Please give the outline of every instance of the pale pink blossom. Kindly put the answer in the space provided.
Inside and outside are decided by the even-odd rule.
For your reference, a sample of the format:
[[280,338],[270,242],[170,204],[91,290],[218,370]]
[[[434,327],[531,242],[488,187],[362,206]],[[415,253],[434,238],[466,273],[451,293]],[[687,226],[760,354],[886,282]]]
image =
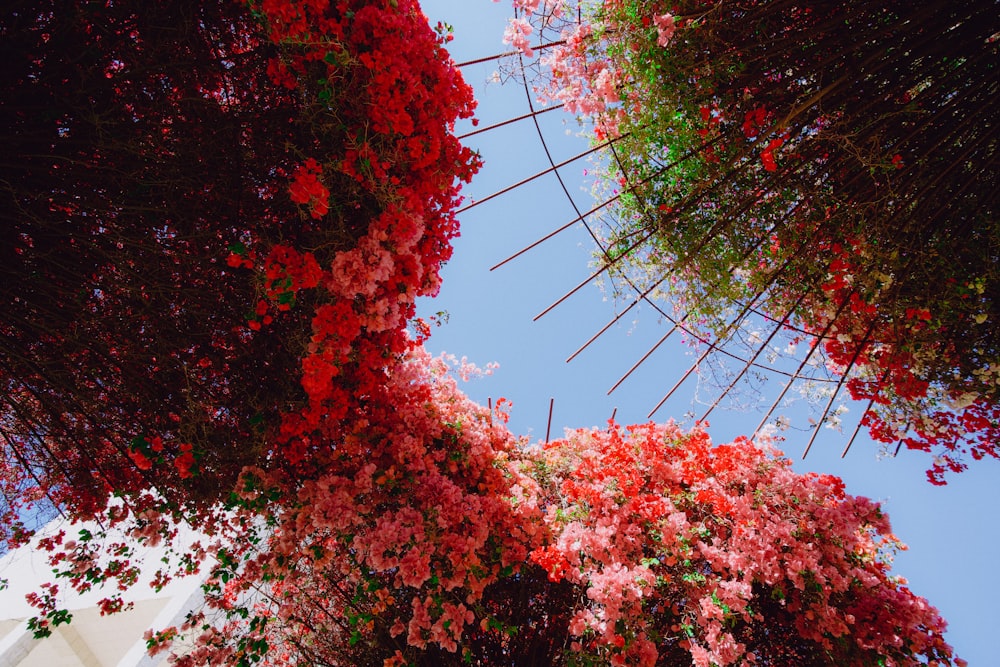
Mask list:
[[520,9],[529,15],[537,11],[541,0],[513,0],[513,5],[516,9]]
[[529,44],[529,37],[533,31],[531,24],[525,18],[511,18],[503,35],[503,43],[511,45],[522,52],[525,57],[532,58],[534,53]]
[[676,28],[674,17],[669,13],[654,16],[653,20],[658,32],[658,37],[657,42],[659,46],[666,46],[674,35]]
[[595,93],[601,97],[606,104],[614,103],[619,101],[616,78],[610,68],[604,68],[592,82],[592,88]]

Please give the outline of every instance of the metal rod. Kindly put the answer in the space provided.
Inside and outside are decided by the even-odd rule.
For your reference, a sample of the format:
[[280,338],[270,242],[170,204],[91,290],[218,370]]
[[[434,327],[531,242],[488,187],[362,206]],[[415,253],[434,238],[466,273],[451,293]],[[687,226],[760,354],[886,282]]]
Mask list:
[[550,400],[547,425],[546,432],[545,443],[549,443],[551,425],[552,421],[554,402],[554,396]]
[[502,266],[551,238],[592,214],[607,206],[620,197],[620,194],[612,197],[601,204],[578,216],[572,220],[529,245],[490,268],[490,272]]
[[615,391],[641,364],[645,362],[648,357],[677,329],[679,325],[676,322],[669,331],[642,356],[608,391],[607,394],[609,395]]
[[455,215],[459,214],[513,190],[586,156],[602,149],[609,145],[610,141],[595,146],[564,161],[558,164],[553,165],[546,169],[493,193],[484,198],[476,200],[465,206],[456,210]]
[[858,421],[854,430],[847,444],[841,454],[841,458],[845,458],[848,452],[856,438],[860,430],[865,416],[871,408],[874,403],[874,398],[869,401],[869,402],[865,409],[862,413],[862,417]]
[[531,112],[514,118],[509,119],[487,126],[473,130],[457,137],[458,140],[463,140],[469,137],[498,128],[545,113],[563,108],[564,104],[560,104],[536,111]]
[[875,327],[874,320],[869,327],[854,353],[850,361],[844,369],[838,382],[826,405],[822,415],[816,426],[802,455],[803,460],[810,450],[822,424],[826,421],[827,417],[832,406],[841,389],[846,381],[851,370],[855,365],[861,354],[869,344],[870,339]]
[[[513,50],[471,60],[456,64],[456,67],[460,68],[513,56],[521,54],[521,50]],[[530,47],[532,50],[539,51],[566,44],[566,40],[560,40]]]

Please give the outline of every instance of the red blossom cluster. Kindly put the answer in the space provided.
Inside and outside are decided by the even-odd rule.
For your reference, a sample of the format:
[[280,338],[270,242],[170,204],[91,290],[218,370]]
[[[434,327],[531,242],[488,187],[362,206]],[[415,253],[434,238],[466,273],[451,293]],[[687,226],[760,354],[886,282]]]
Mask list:
[[866,250],[863,241],[853,239],[828,245],[830,259],[826,278],[820,285],[824,300],[807,304],[803,321],[808,332],[825,337],[823,348],[832,366],[842,372],[852,371],[845,384],[852,398],[869,404],[861,420],[876,441],[934,454],[933,462],[927,473],[930,483],[945,485],[945,473],[963,471],[967,464],[962,461],[966,453],[978,461],[986,457],[1000,458],[1000,405],[981,392],[980,385],[996,382],[995,368],[987,368],[978,373],[977,386],[970,382],[954,382],[947,388],[936,386],[920,373],[928,359],[954,367],[960,364],[955,351],[946,344],[946,331],[927,307],[906,307],[901,320],[886,316],[877,299],[878,290],[862,291],[857,284]]
[[754,109],[746,113],[744,122],[742,127],[745,137],[750,138],[754,138],[763,130],[767,130],[767,120],[771,115],[764,106],[759,106]]
[[[200,613],[165,636],[195,634],[196,651],[180,658],[181,666],[262,660],[262,664],[333,663],[364,665],[557,664],[664,665],[811,664],[834,665],[964,665],[942,638],[945,624],[935,610],[889,573],[892,553],[901,547],[877,503],[845,494],[843,483],[832,475],[794,474],[788,461],[766,444],[743,439],[714,446],[702,428],[686,433],[673,424],[583,429],[529,450],[511,436],[497,415],[469,402],[458,390],[443,361],[416,349],[389,384],[401,403],[371,407],[368,425],[345,441],[334,468],[299,488],[292,503],[285,502],[288,480],[262,470],[247,470],[236,493],[239,518],[231,522],[245,533],[222,551],[207,585],[209,603],[224,614],[224,623]],[[260,511],[271,528],[261,528]]]
[[555,580],[565,580],[579,588],[568,629],[574,639],[570,650],[602,664],[625,665],[693,664],[697,666],[747,664],[916,664],[919,656],[948,665],[952,652],[941,636],[945,626],[935,610],[888,573],[891,552],[900,547],[877,503],[845,494],[842,481],[830,475],[794,474],[788,461],[766,445],[742,439],[714,447],[704,429],[683,432],[675,424],[621,427],[612,422],[606,430],[578,430],[543,446],[540,482],[549,541],[530,555]]
[[[307,127],[273,140],[265,154],[276,160],[260,169],[273,180],[247,179],[231,205],[243,198],[264,208],[260,229],[244,230],[214,267],[228,281],[245,281],[249,299],[238,305],[246,315],[210,341],[219,351],[206,355],[197,344],[185,342],[183,371],[196,377],[215,398],[191,409],[208,424],[238,422],[242,441],[222,440],[184,414],[172,413],[150,421],[145,434],[123,444],[109,440],[98,464],[118,471],[127,483],[99,475],[95,487],[73,490],[58,473],[87,466],[88,449],[77,460],[54,461],[47,493],[65,484],[71,515],[83,519],[114,512],[113,525],[124,526],[139,543],[171,538],[175,529],[161,518],[182,516],[206,530],[223,530],[227,523],[217,504],[227,499],[231,482],[245,466],[262,466],[281,479],[290,500],[319,474],[334,475],[353,438],[364,438],[374,411],[392,412],[398,398],[389,391],[390,378],[414,344],[405,330],[415,313],[415,298],[437,292],[441,265],[450,257],[460,185],[478,169],[478,159],[451,133],[455,119],[472,115],[473,96],[442,46],[447,36],[435,34],[414,0],[250,3],[240,18],[256,24],[257,34],[240,34],[243,63],[255,58],[286,108],[243,109],[234,103],[235,123],[248,110],[287,128]],[[240,404],[249,391],[265,391],[270,386],[279,414]],[[236,370],[253,369],[260,385],[243,390],[227,378]],[[281,371],[293,357],[301,382],[288,383]],[[267,353],[245,360],[235,354],[242,347],[267,348]],[[86,585],[86,579],[76,571],[67,574],[74,587]],[[126,502],[107,508],[112,493],[121,495]],[[267,90],[246,92],[267,104]],[[165,569],[155,580],[165,582],[173,575]],[[230,29],[212,24],[195,29]],[[41,607],[43,619],[56,612]]]
[[777,163],[774,156],[774,152],[784,144],[785,137],[777,137],[770,140],[761,153],[761,162],[765,170],[773,172],[777,170]]
[[[329,192],[319,179],[322,174],[322,168],[314,159],[310,158],[295,170],[292,184],[289,190],[292,202],[306,206],[311,217],[318,219],[323,218],[329,210]],[[284,84],[286,80],[279,75],[275,83]]]
[[181,479],[189,479],[196,473],[196,456],[194,452],[194,446],[188,442],[181,442],[175,446],[167,447],[160,436],[156,436],[147,441],[145,437],[141,436],[133,439],[128,450],[128,456],[139,470],[150,471],[157,465],[165,463],[168,459],[172,459],[172,465]]
[[311,335],[301,348],[302,386],[308,399],[304,408],[286,414],[275,436],[284,460],[295,466],[308,460],[313,470],[321,463],[313,457],[315,444],[340,437],[341,421],[361,397],[377,392],[397,358],[411,346],[404,329],[413,316],[415,298],[437,292],[439,266],[451,256],[450,239],[458,232],[452,211],[458,200],[456,180],[468,180],[477,167],[476,159],[449,134],[455,117],[471,115],[472,96],[440,47],[444,39],[434,34],[413,2],[267,2],[259,6],[270,40],[280,47],[281,59],[268,70],[275,85],[301,89],[323,106],[335,105],[342,144],[322,142],[300,148],[312,155],[292,171],[289,192],[292,202],[305,206],[310,217],[322,222],[330,213],[329,180],[338,182],[336,208],[362,220],[350,247],[339,251],[321,264],[315,254],[279,244],[270,249],[263,265],[265,300],[260,302],[249,325],[256,330],[271,320],[270,308],[288,312],[305,292],[312,307]]
[[[247,644],[265,641],[268,664],[287,664],[278,655],[306,661],[381,665],[398,651],[412,659],[441,652],[460,660],[471,632],[475,635],[490,588],[512,580],[527,564],[527,552],[543,538],[539,511],[532,502],[512,503],[512,497],[533,498],[535,485],[518,466],[518,444],[498,416],[470,402],[459,390],[447,364],[416,348],[393,372],[382,395],[362,402],[339,441],[309,455],[326,463],[309,481],[277,470],[246,469],[233,497],[242,536],[232,535],[206,586],[210,605],[229,619],[228,625],[204,630],[199,616],[179,631],[198,637],[196,651],[179,659],[180,665],[229,664],[256,654]],[[258,595],[264,580],[266,595]]]

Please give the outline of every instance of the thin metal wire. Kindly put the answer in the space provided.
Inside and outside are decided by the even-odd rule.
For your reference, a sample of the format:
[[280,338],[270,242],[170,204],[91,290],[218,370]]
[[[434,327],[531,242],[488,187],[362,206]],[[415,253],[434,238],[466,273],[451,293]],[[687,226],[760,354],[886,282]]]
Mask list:
[[550,401],[548,415],[547,425],[546,430],[545,443],[548,443],[550,439],[551,426],[553,414],[554,402],[554,397],[550,397]]
[[[671,389],[650,412],[646,418],[651,418],[684,382],[700,365],[714,349],[713,347],[707,347],[679,381]],[[734,318],[723,334],[718,337],[718,345],[724,344],[739,328],[738,324],[751,308],[753,302],[746,306],[738,316]]]
[[[840,306],[834,316],[825,327],[822,333],[813,337],[809,351],[799,365],[792,380],[786,383],[780,395],[772,404],[770,408],[753,432],[751,439],[756,438],[760,431],[767,422],[782,400],[809,360],[818,348],[820,344],[836,322],[844,308],[848,305],[849,298],[845,298],[844,302]],[[817,428],[821,425],[817,423]]]
[[[489,195],[481,199],[476,200],[465,206],[456,210],[455,215],[459,214],[471,209],[504,194],[520,187],[547,174],[555,172],[558,177],[558,169],[589,155],[599,151],[611,143],[609,141],[595,146],[564,161],[558,164],[554,164],[550,155],[549,160],[551,166],[545,169]],[[528,116],[534,118],[537,114],[533,113]]]
[[[755,362],[782,328],[805,297],[803,293],[796,303],[786,314],[780,323],[777,323],[767,338],[758,348],[750,362]],[[744,376],[751,367],[751,365],[747,363],[731,382],[727,389],[719,393],[716,399],[697,421],[704,422],[725,396],[734,389],[739,380]]]
[[468,132],[457,137],[460,141],[479,134],[489,131],[545,113],[561,109],[565,106],[562,103],[533,112],[502,121]]
[[[456,67],[462,68],[469,66],[516,56],[522,55],[521,50],[512,50],[476,59],[465,61],[456,64]],[[557,46],[563,45],[567,42],[564,40],[556,40],[556,41],[540,44],[529,48],[535,51],[540,51]]]

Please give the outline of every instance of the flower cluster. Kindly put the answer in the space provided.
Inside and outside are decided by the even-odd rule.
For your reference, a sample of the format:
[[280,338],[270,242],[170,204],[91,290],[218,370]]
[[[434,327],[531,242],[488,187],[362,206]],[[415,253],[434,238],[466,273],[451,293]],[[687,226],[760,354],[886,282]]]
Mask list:
[[669,13],[654,16],[653,21],[657,30],[657,45],[665,47],[668,45],[674,34],[676,29],[676,25],[674,17]]
[[[949,368],[958,368],[962,362],[940,338],[943,316],[935,316],[928,308],[908,307],[898,316],[888,318],[877,301],[881,291],[891,285],[891,277],[881,273],[874,288],[865,289],[856,276],[864,270],[862,263],[868,251],[862,241],[855,239],[828,245],[832,259],[821,287],[822,298],[807,304],[801,319],[806,330],[825,339],[823,347],[832,366],[849,375],[845,384],[852,398],[870,405],[861,419],[876,441],[934,454],[933,463],[927,473],[932,484],[943,485],[946,472],[961,472],[965,453],[977,461],[987,457],[1000,458],[998,421],[1000,406],[989,396],[995,376],[989,368],[979,370],[970,377],[952,376],[944,383],[931,383],[921,370],[928,363],[947,362]],[[964,291],[969,301],[976,292],[974,284]]]
[[178,657],[181,666],[242,660],[282,665],[296,662],[395,665],[434,660],[436,664],[693,664],[701,667],[764,663],[963,665],[942,637],[945,625],[935,610],[889,573],[892,553],[901,547],[878,503],[846,494],[841,480],[827,475],[798,475],[767,442],[714,445],[701,428],[686,433],[672,423],[571,431],[564,438],[530,448],[513,438],[498,415],[473,404],[460,393],[443,360],[416,349],[389,382],[397,403],[373,401],[353,432],[335,447],[324,473],[293,490],[281,474],[248,468],[234,495],[235,515],[206,587],[209,603],[223,619],[197,614],[183,627],[166,629],[151,639],[194,634],[196,651]]
[[[293,203],[304,205],[312,219],[354,229],[348,242],[323,261],[317,254],[275,245],[265,262],[265,292],[278,311],[288,311],[305,292],[314,308],[308,324],[313,332],[301,347],[302,384],[307,400],[303,409],[286,414],[276,436],[284,457],[292,466],[304,462],[315,441],[341,437],[339,421],[357,400],[353,395],[371,393],[386,381],[387,370],[411,344],[404,330],[414,315],[415,298],[437,292],[439,266],[450,257],[450,239],[458,232],[452,211],[458,201],[456,180],[468,180],[477,167],[476,158],[449,133],[455,118],[472,114],[471,90],[457,76],[441,46],[445,38],[434,33],[412,2],[265,2],[259,7],[285,68],[274,68],[273,83],[288,87],[288,73],[295,77],[295,86],[314,98],[316,107],[334,109],[336,119],[325,140],[302,149],[313,155],[294,169],[288,191]],[[335,205],[329,201],[331,187],[338,193]]]
[[694,664],[700,667],[779,662],[790,665],[824,656],[823,664],[916,664],[917,656],[950,665],[951,651],[941,637],[945,625],[935,611],[887,572],[891,551],[900,547],[877,503],[845,494],[842,481],[828,475],[799,475],[770,447],[743,439],[715,447],[701,428],[685,433],[674,424],[622,427],[612,422],[607,430],[580,430],[547,444],[539,455],[544,472],[542,505],[552,541],[530,555],[555,580],[566,580],[581,590],[567,630],[574,640],[570,651],[607,664]]
[[[185,373],[211,375],[212,402],[195,408],[197,417],[210,424],[240,420],[230,439],[172,412],[162,420],[168,425],[123,447],[108,440],[106,457],[128,482],[103,486],[72,507],[74,516],[87,518],[113,512],[112,525],[124,526],[137,542],[164,538],[157,518],[182,516],[207,531],[228,536],[249,550],[234,519],[219,509],[243,469],[257,466],[265,479],[277,478],[284,498],[307,497],[321,476],[330,484],[362,475],[343,467],[353,442],[360,461],[368,432],[400,438],[399,446],[397,470],[410,476],[404,464],[430,464],[397,415],[422,416],[426,395],[403,398],[390,385],[414,344],[405,330],[415,313],[415,298],[438,291],[440,267],[451,256],[451,240],[458,232],[454,211],[460,202],[459,187],[478,169],[479,159],[452,134],[455,119],[472,115],[473,97],[442,45],[448,36],[435,34],[414,0],[266,1],[249,3],[243,18],[255,23],[257,34],[244,35],[247,61],[258,58],[261,78],[287,106],[249,111],[279,118],[278,126],[292,131],[268,145],[271,163],[262,169],[272,181],[249,178],[232,206],[239,214],[242,200],[261,203],[265,218],[258,227],[239,232],[221,263],[227,280],[245,281],[244,320],[225,323],[227,339],[213,339],[210,354],[187,342]],[[446,581],[481,588],[495,573],[479,571],[477,563],[498,554],[475,540],[467,544],[470,559]],[[251,346],[261,353],[240,363],[257,372],[261,386],[237,387],[223,380],[235,370],[232,349]],[[406,582],[413,586],[429,556],[418,549],[408,552]],[[195,571],[203,550],[179,556],[178,571]],[[128,497],[126,504],[109,508],[106,501],[113,492]],[[78,588],[88,582],[80,572],[67,572],[70,583]],[[250,402],[251,395],[271,391],[266,405]],[[290,508],[273,507],[274,515],[294,521]],[[425,481],[445,494],[444,480]],[[412,411],[400,410],[397,401],[412,401]],[[448,625],[462,613],[449,607]],[[381,512],[371,507],[357,510],[373,517]],[[484,491],[501,482],[481,479]],[[282,370],[296,368],[298,383]],[[459,545],[450,543],[444,553],[458,553]],[[259,568],[240,581],[254,582]],[[218,602],[223,608],[232,600],[222,595]],[[160,498],[149,489],[169,491]],[[386,492],[400,483],[389,480]]]
[[[329,211],[329,192],[319,179],[322,174],[322,168],[314,159],[309,158],[306,162],[297,168],[293,175],[293,181],[289,190],[292,201],[305,206],[309,209],[309,213],[313,218],[320,219]],[[285,79],[281,76],[275,82],[285,85]]]
[[[229,546],[210,583],[209,602],[238,620],[244,609],[273,620],[263,636],[277,646],[292,637],[312,639],[299,645],[303,652],[313,639],[329,653],[320,653],[320,662],[335,658],[350,664],[381,664],[398,648],[412,658],[434,646],[454,654],[470,630],[485,592],[503,578],[514,577],[525,565],[528,551],[541,540],[540,512],[531,502],[515,506],[508,501],[515,489],[534,489],[535,485],[516,465],[518,444],[499,419],[462,396],[443,359],[434,359],[418,348],[394,372],[383,396],[367,402],[341,440],[316,456],[326,461],[321,474],[292,490],[282,475],[248,469],[236,491],[238,506],[255,507],[261,497],[287,496],[291,502],[268,503],[263,510],[275,526],[264,534],[254,531],[267,545],[262,549],[239,539]],[[239,654],[239,640],[259,627],[257,620],[228,630],[229,637],[213,650],[213,662]],[[271,589],[268,599],[249,602],[264,573]],[[201,644],[210,647],[207,634]]]

